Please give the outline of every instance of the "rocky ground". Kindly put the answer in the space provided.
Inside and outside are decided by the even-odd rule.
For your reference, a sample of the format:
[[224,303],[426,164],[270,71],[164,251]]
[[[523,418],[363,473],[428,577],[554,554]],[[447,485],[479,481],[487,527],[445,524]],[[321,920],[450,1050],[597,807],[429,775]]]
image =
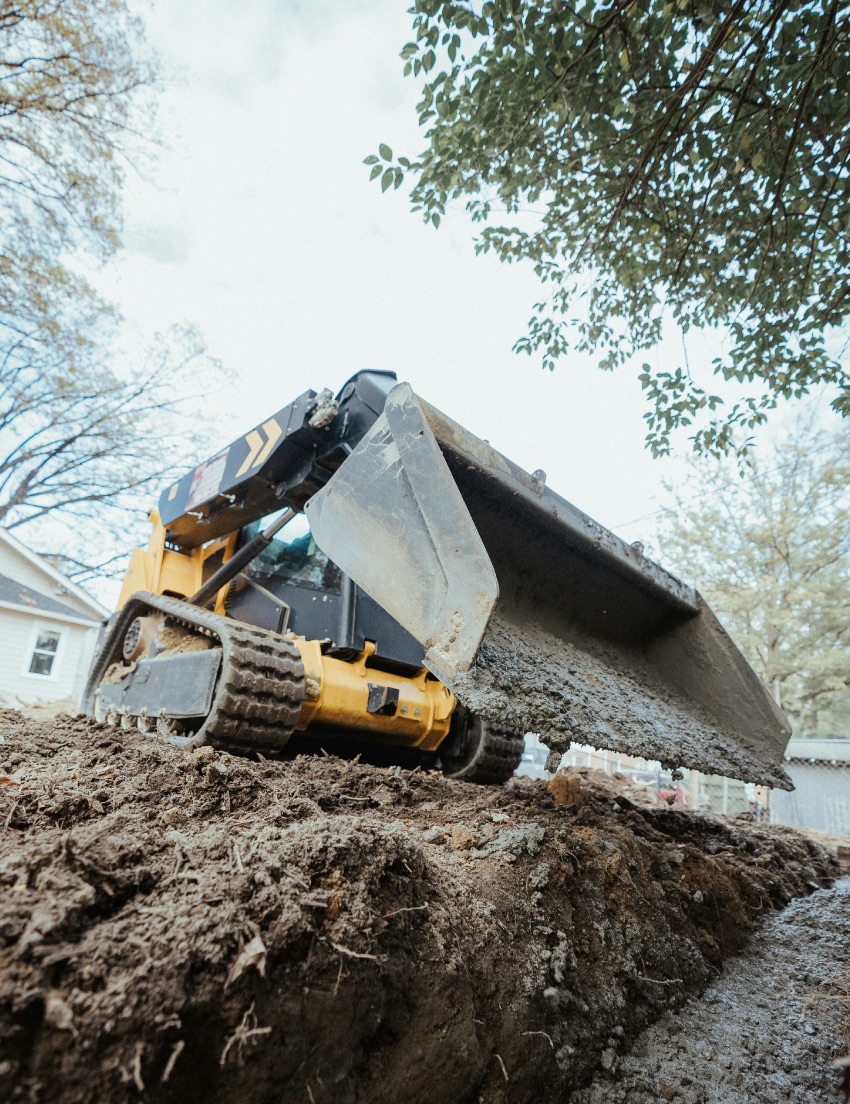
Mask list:
[[[0,717],[0,1099],[20,1102],[233,1101],[506,1104],[516,1102],[680,1099],[684,1102],[786,1099],[766,1075],[781,1071],[786,1037],[795,1039],[788,1061],[815,1073],[794,1083],[803,1100],[840,1099],[830,1060],[840,1053],[840,998],[807,1003],[823,991],[826,974],[809,959],[797,966],[789,924],[838,925],[834,941],[819,941],[825,969],[846,946],[846,889],[824,890],[836,875],[835,861],[815,843],[789,830],[719,820],[641,803],[626,787],[579,771],[561,773],[549,785],[517,779],[503,789],[483,789],[431,775],[319,755],[257,762],[208,751],[187,755],[150,739],[71,717],[39,722],[8,711]],[[712,1034],[705,1009],[714,1009],[718,1032],[733,1008],[745,1011],[749,1058],[732,1059],[736,1032]],[[773,1087],[774,1096],[747,1096],[755,1077]],[[725,997],[724,980],[734,979],[738,995]],[[725,1079],[708,1077],[719,1064]]]

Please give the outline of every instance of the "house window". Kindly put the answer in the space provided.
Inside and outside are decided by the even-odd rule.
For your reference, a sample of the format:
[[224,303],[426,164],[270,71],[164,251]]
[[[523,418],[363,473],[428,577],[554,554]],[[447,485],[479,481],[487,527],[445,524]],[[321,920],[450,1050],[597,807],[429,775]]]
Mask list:
[[44,676],[51,676],[61,636],[60,632],[43,629],[39,629],[37,635],[29,666],[29,673]]

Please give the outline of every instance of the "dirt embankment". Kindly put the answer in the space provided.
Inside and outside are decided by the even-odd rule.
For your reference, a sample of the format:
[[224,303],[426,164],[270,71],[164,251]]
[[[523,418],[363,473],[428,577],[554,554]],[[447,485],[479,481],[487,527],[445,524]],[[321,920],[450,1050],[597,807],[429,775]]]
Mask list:
[[[652,1104],[665,1099],[681,1104],[774,1104],[778,1101],[819,1104],[842,1100],[839,1071],[825,1058],[840,1040],[842,1023],[850,1027],[850,977],[846,974],[850,941],[850,879],[844,878],[832,888],[792,902],[780,913],[768,918],[735,962],[700,995],[681,1010],[670,1012],[643,1033],[631,1054],[610,1071],[599,1071],[592,1085],[571,1096],[569,1104]],[[836,1052],[844,1057],[849,1039]]]
[[208,1101],[471,1104],[559,1100],[603,1069],[614,1069],[639,1032],[715,977],[723,958],[741,949],[756,918],[829,882],[836,864],[814,843],[788,830],[719,821],[633,803],[628,794],[578,771],[561,775],[549,786],[517,779],[504,789],[481,789],[439,777],[318,756],[259,763],[206,751],[188,756],[152,740],[78,719],[39,724],[8,713],[0,719],[3,812],[0,863],[0,1100],[53,1102]]

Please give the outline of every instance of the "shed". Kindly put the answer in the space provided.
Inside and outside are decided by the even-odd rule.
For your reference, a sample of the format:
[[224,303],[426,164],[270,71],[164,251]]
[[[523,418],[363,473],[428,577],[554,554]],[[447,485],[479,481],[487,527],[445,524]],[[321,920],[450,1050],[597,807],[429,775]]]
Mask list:
[[813,739],[791,739],[786,750],[784,765],[796,787],[792,793],[773,789],[770,796],[770,822],[811,829],[833,836],[850,837],[850,738]]

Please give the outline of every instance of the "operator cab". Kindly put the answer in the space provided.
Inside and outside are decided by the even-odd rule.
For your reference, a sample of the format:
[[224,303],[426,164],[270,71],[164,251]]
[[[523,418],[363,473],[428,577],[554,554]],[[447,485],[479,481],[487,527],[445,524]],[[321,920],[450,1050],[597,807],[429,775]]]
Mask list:
[[[275,580],[327,593],[339,594],[341,589],[341,571],[317,546],[312,536],[307,518],[304,514],[296,514],[274,537],[270,545],[247,566],[246,571],[250,578],[267,587]],[[244,529],[244,540],[250,540],[258,532],[274,523],[284,511],[280,511]]]
[[[376,651],[372,661],[390,669],[402,671],[419,669],[423,666],[424,650],[421,644],[348,577],[317,547],[305,515],[299,512],[279,530],[268,547],[255,558],[231,584],[226,601],[227,614],[244,622],[281,633],[289,631],[306,638],[326,642],[322,649],[341,658],[352,658],[363,651],[366,641],[375,642]],[[243,546],[260,531],[269,528],[284,511],[278,511],[241,529],[237,547]]]

